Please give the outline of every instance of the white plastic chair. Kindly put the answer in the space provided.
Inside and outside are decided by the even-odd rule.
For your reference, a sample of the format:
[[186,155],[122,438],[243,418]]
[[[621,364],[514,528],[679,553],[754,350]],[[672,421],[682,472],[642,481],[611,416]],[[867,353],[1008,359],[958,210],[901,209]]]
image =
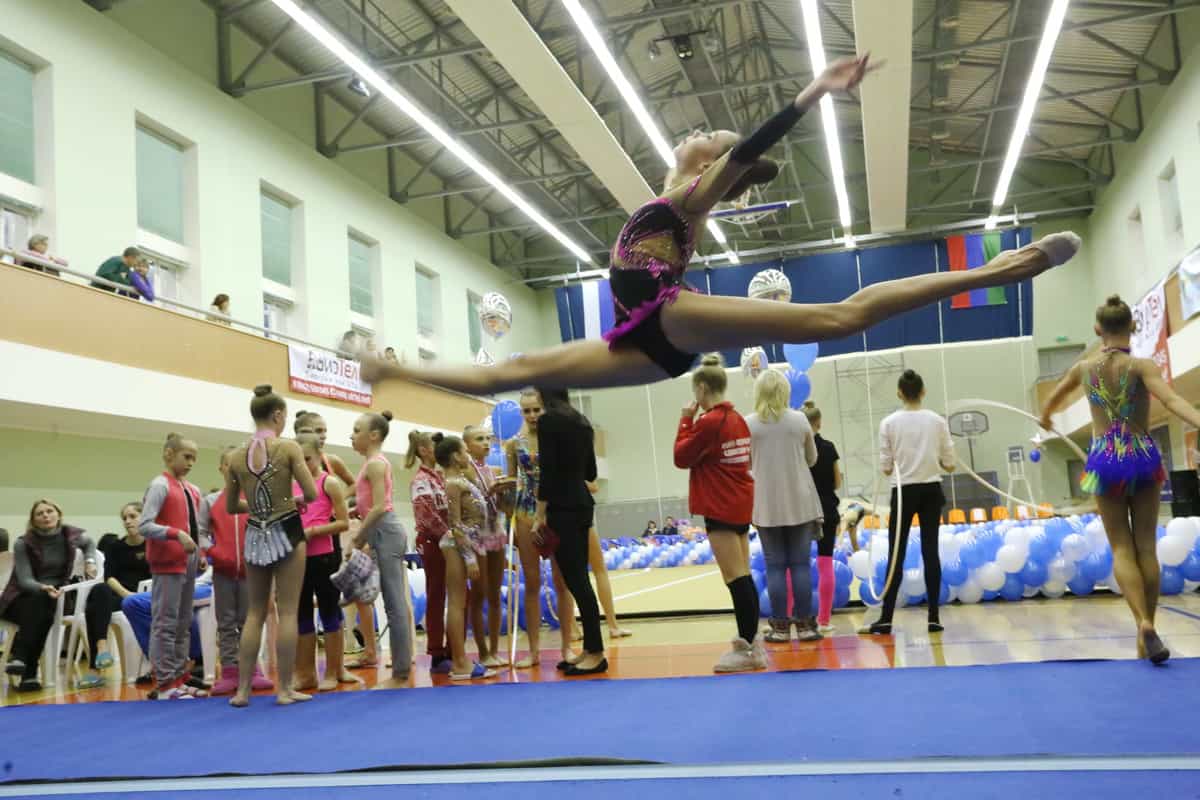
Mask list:
[[[16,624],[0,617],[0,671],[4,670],[7,666],[15,636],[19,628]],[[8,552],[0,553],[0,590],[7,586],[13,569],[13,552]]]
[[[87,636],[86,603],[92,588],[101,583],[104,569],[104,554],[97,550],[96,557],[97,577],[61,587],[56,606],[56,616],[47,640],[47,647],[52,655],[49,673],[44,675],[43,685],[48,688],[57,685],[60,679],[60,658],[64,628],[67,633],[67,663],[72,676],[78,681],[78,664],[80,656],[90,656],[90,643]],[[72,577],[80,577],[85,574],[84,554],[78,550]],[[64,614],[66,598],[71,594],[75,595],[74,611],[69,615]]]

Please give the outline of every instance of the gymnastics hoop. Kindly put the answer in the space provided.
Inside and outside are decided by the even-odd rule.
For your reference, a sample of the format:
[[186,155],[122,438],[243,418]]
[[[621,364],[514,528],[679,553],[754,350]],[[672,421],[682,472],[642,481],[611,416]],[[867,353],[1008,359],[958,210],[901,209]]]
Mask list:
[[[884,601],[884,595],[888,590],[895,575],[899,552],[900,537],[900,526],[903,516],[902,483],[899,465],[894,462],[894,468],[896,483],[897,505],[897,512],[894,519],[889,518],[889,536],[892,522],[897,525],[895,540],[892,546],[889,558],[889,566],[884,585],[884,594],[875,591],[874,570],[873,566],[869,575],[870,580],[869,587],[882,605]],[[878,476],[875,484],[877,489]]]
[[[952,403],[949,410],[969,406],[985,406],[1009,411],[1030,419],[1041,429],[1041,420],[1025,410],[1005,403],[975,398],[965,398]],[[1038,507],[1031,502],[1015,497],[990,483],[963,462],[956,451],[955,458],[959,466],[978,483],[999,495],[1012,501],[1019,506],[1035,509]],[[1064,516],[1093,510],[1092,503],[1075,506],[1051,507],[1052,512],[1057,516]],[[1047,431],[1064,441],[1071,450],[1086,464],[1087,454],[1072,440],[1056,429],[1051,428]]]
[[512,513],[508,515],[507,521],[508,535],[505,571],[509,578],[508,591],[506,602],[508,609],[508,632],[510,640],[509,646],[510,654],[509,664],[515,666],[516,662],[517,636],[516,630],[517,626],[519,584],[518,580],[520,576],[519,568],[513,569],[513,560],[515,537],[515,524],[516,512],[515,507]]

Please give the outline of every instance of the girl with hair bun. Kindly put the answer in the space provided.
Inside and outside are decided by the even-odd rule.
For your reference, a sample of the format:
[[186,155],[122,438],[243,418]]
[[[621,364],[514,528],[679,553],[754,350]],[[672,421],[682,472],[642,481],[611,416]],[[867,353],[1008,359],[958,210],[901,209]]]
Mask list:
[[822,535],[818,542],[818,554],[817,563],[819,580],[817,624],[818,631],[822,634],[832,633],[831,616],[835,591],[835,577],[833,557],[840,521],[838,490],[843,482],[838,452],[834,444],[821,436],[822,413],[813,401],[805,401],[802,410],[813,431],[818,460],[810,468],[823,511]]
[[359,530],[353,537],[353,545],[358,548],[369,549],[379,565],[381,587],[387,619],[392,662],[392,674],[389,680],[376,684],[376,688],[400,688],[408,685],[413,656],[412,647],[412,619],[404,558],[407,547],[407,534],[393,510],[393,479],[390,461],[381,453],[393,417],[390,411],[380,413],[366,412],[355,421],[351,440],[353,448],[366,459],[355,484],[357,510],[362,521]]
[[1166,661],[1171,654],[1156,632],[1155,619],[1160,583],[1156,533],[1162,483],[1167,478],[1161,456],[1148,430],[1151,397],[1158,399],[1168,411],[1195,427],[1200,427],[1200,412],[1173,390],[1163,377],[1160,367],[1153,360],[1131,356],[1130,339],[1134,326],[1132,310],[1118,295],[1112,295],[1096,310],[1094,331],[1103,340],[1100,352],[1073,365],[1044,404],[1041,427],[1052,431],[1052,418],[1073,390],[1084,385],[1092,416],[1092,442],[1081,481],[1082,491],[1094,495],[1113,554],[1113,573],[1138,627],[1137,654],[1156,664]]
[[227,514],[241,513],[243,494],[249,514],[244,550],[248,587],[248,611],[242,632],[238,660],[238,689],[229,703],[235,707],[248,706],[268,605],[274,585],[278,621],[276,703],[283,706],[312,698],[292,687],[298,635],[298,605],[307,563],[305,531],[293,489],[293,480],[299,485],[305,503],[317,499],[316,487],[299,444],[280,438],[287,422],[287,403],[267,385],[256,387],[249,409],[257,430],[250,442],[231,453],[225,477],[225,500]]
[[754,481],[750,474],[751,452],[751,432],[745,420],[724,397],[727,386],[727,376],[719,354],[705,355],[692,377],[693,402],[683,408],[674,447],[674,462],[677,468],[689,469],[689,511],[703,517],[714,556],[732,599],[738,629],[731,651],[722,656],[713,670],[720,673],[764,669],[767,665],[766,653],[757,632],[760,610],[758,592],[750,575],[748,534],[754,507]]

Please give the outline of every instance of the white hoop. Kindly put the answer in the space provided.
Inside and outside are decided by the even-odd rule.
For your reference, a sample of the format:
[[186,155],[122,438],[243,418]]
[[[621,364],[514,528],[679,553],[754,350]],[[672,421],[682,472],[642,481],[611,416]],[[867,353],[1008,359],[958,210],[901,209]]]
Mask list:
[[[987,406],[1013,412],[1026,417],[1035,422],[1041,430],[1041,419],[1024,410],[1001,402],[972,398],[965,398],[952,403],[950,409],[965,406]],[[1018,498],[994,486],[963,462],[956,452],[955,457],[960,467],[980,484],[999,495],[1014,502],[1016,505],[1037,510],[1038,506],[1026,500]],[[1050,507],[1053,513],[1059,516],[1065,516],[1094,510],[1091,503],[1076,506]],[[1050,428],[1049,432],[1062,439],[1073,452],[1086,464],[1087,454],[1073,441],[1056,429]]]

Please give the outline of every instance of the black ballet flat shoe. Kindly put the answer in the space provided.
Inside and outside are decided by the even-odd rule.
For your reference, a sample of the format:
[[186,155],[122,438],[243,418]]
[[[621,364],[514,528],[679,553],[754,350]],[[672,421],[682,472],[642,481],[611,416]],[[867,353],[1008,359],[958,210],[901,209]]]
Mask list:
[[556,670],[563,672],[567,672],[575,665],[571,662],[566,660],[562,660],[556,664]]
[[870,626],[869,631],[871,635],[892,635],[892,623],[876,622]]
[[928,624],[928,633],[939,633],[944,631],[945,627],[938,621],[929,621]]
[[570,677],[583,676],[606,673],[609,667],[607,659],[602,659],[600,663],[596,666],[591,668],[581,668],[575,665],[570,665],[570,667],[564,671],[564,675]]
[[200,690],[207,691],[211,689],[212,685],[204,681],[202,677],[197,677],[194,675],[185,681],[185,685],[192,688]]
[[25,671],[25,663],[16,659],[10,659],[7,663],[5,670],[7,675],[18,677],[24,675]]
[[42,688],[42,684],[37,680],[32,678],[22,679],[17,688],[19,692],[25,692],[40,691]]

